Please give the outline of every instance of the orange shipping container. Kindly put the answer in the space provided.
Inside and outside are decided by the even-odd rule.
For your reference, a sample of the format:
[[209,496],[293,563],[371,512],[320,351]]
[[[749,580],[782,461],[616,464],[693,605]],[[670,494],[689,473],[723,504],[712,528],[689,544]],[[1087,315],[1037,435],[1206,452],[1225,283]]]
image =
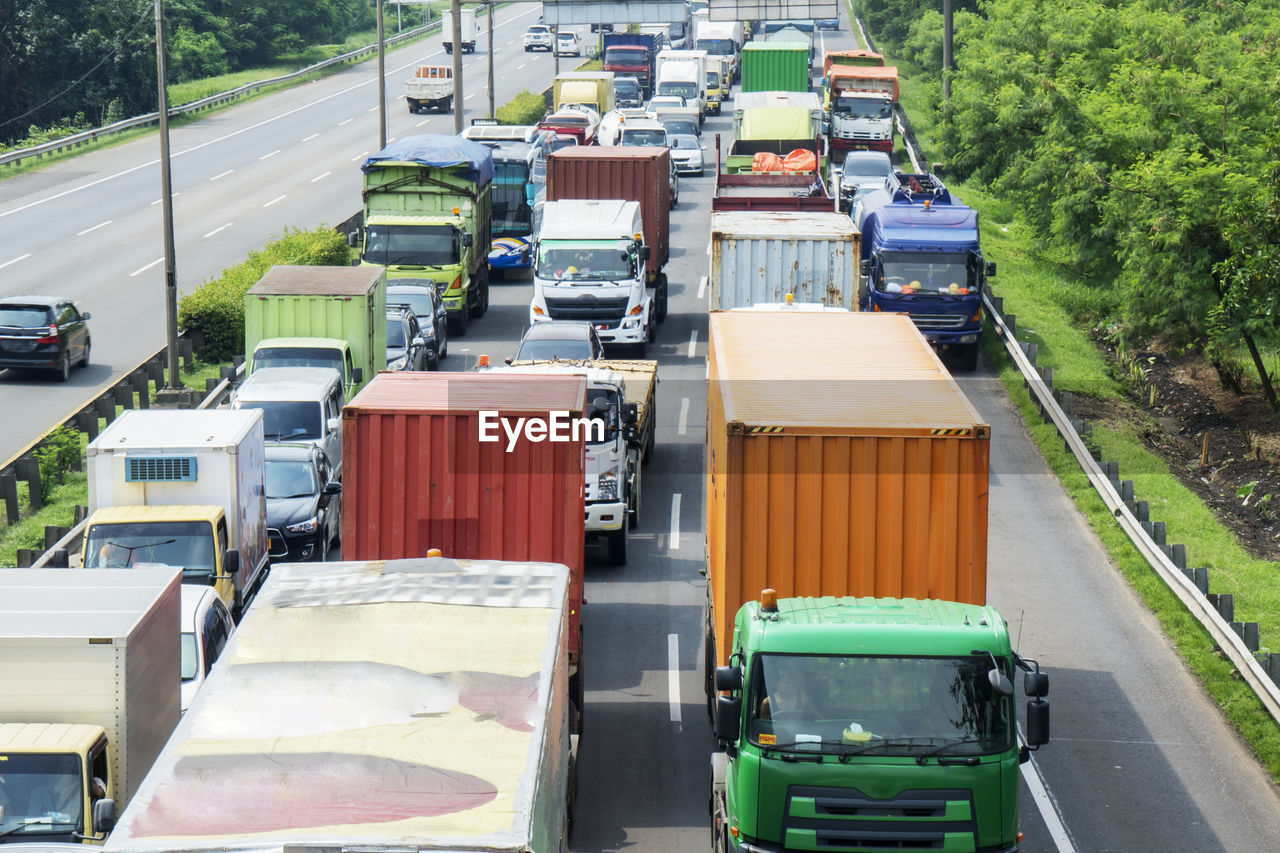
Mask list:
[[727,663],[733,620],[740,606],[770,586],[780,596],[864,596],[930,598],[985,604],[986,576],[989,429],[906,314],[745,312],[711,312],[708,375],[706,526],[708,570],[707,671]]
[[342,554],[347,560],[379,560],[423,557],[434,547],[450,558],[563,563],[570,568],[570,653],[577,656],[584,567],[584,441],[533,440],[526,430],[510,443],[504,426],[496,425],[497,441],[481,441],[481,412],[495,412],[514,429],[516,417],[547,419],[552,412],[565,412],[568,418],[582,417],[586,391],[585,377],[569,375],[425,372],[382,372],[343,409],[343,487]]

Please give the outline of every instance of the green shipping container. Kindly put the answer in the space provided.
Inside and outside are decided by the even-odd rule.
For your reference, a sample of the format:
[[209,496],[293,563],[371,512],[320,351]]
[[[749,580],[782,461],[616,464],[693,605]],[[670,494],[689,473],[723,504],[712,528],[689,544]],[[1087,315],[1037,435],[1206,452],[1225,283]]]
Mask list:
[[336,339],[348,341],[354,366],[362,371],[361,382],[355,383],[347,376],[348,398],[386,366],[386,273],[384,268],[372,266],[302,266],[278,265],[271,268],[244,296],[246,359],[250,359],[262,340],[285,338]]
[[810,67],[808,45],[796,42],[752,42],[743,47],[742,54],[741,92],[773,91],[805,92],[810,90]]

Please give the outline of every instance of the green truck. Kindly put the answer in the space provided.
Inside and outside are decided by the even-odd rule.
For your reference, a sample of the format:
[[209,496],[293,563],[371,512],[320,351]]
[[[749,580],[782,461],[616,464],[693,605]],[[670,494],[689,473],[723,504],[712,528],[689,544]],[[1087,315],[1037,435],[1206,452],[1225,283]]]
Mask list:
[[470,319],[482,317],[489,305],[487,253],[491,244],[492,189],[494,170],[491,148],[474,141],[450,135],[428,134],[402,138],[363,161],[362,229],[349,237],[352,246],[361,249],[361,264],[385,267],[391,284],[418,283],[438,287],[448,313],[450,333],[465,336]]
[[790,152],[799,148],[817,149],[818,174],[827,174],[827,157],[823,140],[820,113],[816,113],[810,101],[802,105],[780,105],[752,106],[739,110],[735,109],[735,137],[725,161],[729,173],[752,172],[755,155],[760,152],[769,152],[784,157]]
[[773,91],[806,92],[811,88],[809,46],[800,42],[778,41],[753,41],[744,46],[741,53],[741,91],[745,93]]
[[[777,853],[784,851],[878,851],[916,849],[951,851],[1012,851],[1017,849],[1019,767],[1049,736],[1048,674],[1012,651],[1005,621],[990,607],[934,600],[842,597],[777,598],[768,588],[737,611],[728,666],[715,669],[715,735],[725,751],[712,754],[712,853]],[[1025,746],[1019,743],[1012,682],[1016,670],[1023,670],[1027,705]]]
[[276,265],[244,294],[246,375],[265,367],[333,367],[343,374],[348,400],[386,365],[386,270],[370,266],[352,267]]

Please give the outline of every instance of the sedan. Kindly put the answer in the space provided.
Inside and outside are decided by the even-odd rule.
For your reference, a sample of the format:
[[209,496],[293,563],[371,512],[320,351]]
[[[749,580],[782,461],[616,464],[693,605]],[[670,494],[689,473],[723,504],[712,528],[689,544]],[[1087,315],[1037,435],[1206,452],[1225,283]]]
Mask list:
[[704,159],[701,144],[696,136],[689,134],[677,134],[669,136],[671,143],[670,156],[676,168],[678,174],[690,174],[701,176],[704,172]]
[[71,300],[59,297],[26,295],[0,300],[0,368],[30,368],[53,369],[60,381],[68,381],[73,364],[83,367],[89,364],[91,344],[88,321],[92,315],[80,312]]
[[386,316],[387,331],[386,336],[386,365],[388,371],[418,371],[426,369],[427,359],[427,349],[420,335],[420,328],[416,317],[408,307],[401,306],[387,311]]
[[577,33],[571,32],[558,32],[556,39],[556,48],[555,52],[556,56],[571,55],[578,57],[582,57],[582,48]]
[[604,358],[604,350],[596,329],[590,323],[578,321],[554,320],[533,325],[525,332],[514,360],[587,360]]
[[264,477],[269,558],[275,562],[301,562],[327,559],[332,544],[339,539],[341,530],[341,485],[335,478],[324,454],[311,443],[268,443],[266,447]]
[[416,284],[398,283],[387,286],[387,298],[388,306],[403,304],[416,316],[420,330],[419,335],[426,348],[426,370],[438,370],[442,359],[448,354],[448,331],[447,314],[437,288],[429,284]]
[[838,181],[833,182],[838,186],[840,209],[844,211],[851,210],[856,196],[861,188],[878,188],[884,186],[885,180],[894,170],[888,153],[862,150],[848,152],[839,171]]

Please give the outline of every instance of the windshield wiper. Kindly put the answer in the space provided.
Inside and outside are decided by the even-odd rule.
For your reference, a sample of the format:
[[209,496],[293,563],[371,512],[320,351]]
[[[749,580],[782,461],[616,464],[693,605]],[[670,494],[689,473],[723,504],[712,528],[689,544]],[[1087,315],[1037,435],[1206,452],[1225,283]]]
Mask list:
[[[964,745],[983,745],[985,741],[978,739],[964,739],[947,743],[916,756],[917,765],[923,765],[927,758],[939,755],[943,752],[951,748]],[[939,763],[958,763],[972,766],[979,763],[979,757],[970,755],[960,758],[947,759],[939,758]]]
[[75,826],[77,822],[71,821],[56,821],[50,817],[40,817],[36,818],[31,818],[7,830],[0,831],[0,839],[1,839],[34,826],[44,827],[63,826]]

